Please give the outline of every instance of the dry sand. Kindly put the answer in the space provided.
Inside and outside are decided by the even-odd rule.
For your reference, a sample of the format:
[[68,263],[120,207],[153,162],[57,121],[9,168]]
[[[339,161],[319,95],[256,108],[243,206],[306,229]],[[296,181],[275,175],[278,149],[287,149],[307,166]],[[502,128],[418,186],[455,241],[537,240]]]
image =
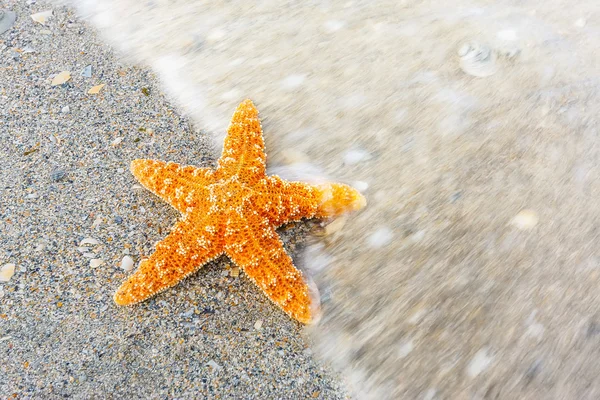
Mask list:
[[[397,0],[304,2],[77,0],[78,8],[126,57],[156,70],[171,97],[218,146],[232,109],[243,98],[252,97],[263,115],[270,166],[285,166],[285,174],[306,173],[306,164],[322,169],[327,176],[361,186],[370,202],[366,211],[347,219],[345,226],[306,259],[309,268],[325,267],[315,277],[322,294],[324,318],[312,330],[322,356],[331,361],[360,398],[454,399],[595,398],[600,397],[599,319],[600,254],[597,249],[600,181],[598,136],[600,48],[600,10],[595,1],[459,1],[453,2]],[[500,55],[496,73],[481,79],[461,71],[457,52],[468,39],[488,45]],[[68,205],[81,214],[121,208],[131,178],[126,174],[91,190],[115,195],[99,197],[93,204]],[[175,314],[187,291],[171,291],[144,306]],[[192,161],[194,149],[174,131],[174,158]],[[145,217],[129,209],[126,215],[139,223],[168,212],[158,204],[145,206]],[[168,146],[163,138],[144,151],[164,157]],[[155,221],[152,227],[136,228],[136,234],[159,238]],[[292,325],[272,310],[273,330]],[[107,280],[121,278],[113,272],[94,281],[108,294]],[[124,229],[117,227],[108,251],[116,251]],[[125,312],[109,309],[106,318],[135,318]],[[191,281],[183,287],[206,291],[205,282]],[[61,69],[52,64],[41,78]],[[81,180],[79,191],[90,187],[90,181]],[[130,118],[143,118],[144,114],[131,111]],[[241,337],[237,345],[251,346]]]

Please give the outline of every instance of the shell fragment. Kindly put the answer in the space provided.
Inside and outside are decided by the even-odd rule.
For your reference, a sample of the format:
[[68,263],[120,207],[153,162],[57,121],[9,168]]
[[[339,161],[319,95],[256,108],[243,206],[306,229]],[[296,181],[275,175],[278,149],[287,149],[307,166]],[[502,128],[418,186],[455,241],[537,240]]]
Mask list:
[[128,271],[127,272],[132,270],[134,266],[134,262],[132,258],[130,256],[126,255],[127,256],[124,256],[121,262],[121,267],[124,271]]
[[1,34],[9,30],[14,24],[16,20],[16,15],[14,12],[6,10],[1,10],[0,8],[0,34]]
[[50,10],[46,10],[48,11],[39,12],[31,15],[32,20],[41,24],[44,25],[48,18],[52,17],[54,11]]
[[90,267],[92,268],[96,268],[103,264],[105,262],[101,259],[91,259],[90,262]]
[[86,238],[82,240],[79,245],[81,246],[90,245],[97,245],[101,243],[97,240],[93,238]]
[[15,264],[9,264],[11,263],[3,265],[0,269],[0,282],[9,282],[13,275],[14,275],[15,269]]
[[476,42],[470,42],[461,46],[458,52],[460,60],[460,66],[463,71],[468,74],[477,77],[487,77],[492,75],[497,72],[497,66],[496,61],[497,57],[494,51],[487,46]]
[[71,77],[71,75],[69,71],[63,71],[58,74],[52,79],[51,86],[56,86],[61,85],[67,82]]

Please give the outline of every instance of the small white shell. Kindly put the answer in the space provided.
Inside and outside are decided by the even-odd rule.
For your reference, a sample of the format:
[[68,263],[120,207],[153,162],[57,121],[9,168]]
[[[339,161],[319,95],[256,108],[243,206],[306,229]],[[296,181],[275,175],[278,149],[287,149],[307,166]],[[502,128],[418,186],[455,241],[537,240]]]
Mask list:
[[460,59],[460,67],[467,74],[478,77],[485,77],[490,76],[497,72],[498,68],[496,62],[497,57],[494,51],[487,46],[476,42],[469,42],[461,46],[458,52]]
[[537,214],[534,210],[526,209],[521,211],[512,219],[510,224],[520,230],[529,230],[536,226],[539,221],[539,218]]
[[103,264],[104,262],[104,260],[100,259],[91,259],[90,262],[90,268],[96,268]]
[[363,193],[368,189],[369,185],[369,183],[364,181],[354,181],[353,183],[352,181],[352,186],[357,190],[362,193]]
[[127,272],[132,270],[134,266],[134,262],[132,258],[130,256],[126,255],[127,256],[124,256],[121,262],[121,267],[124,271],[128,271]]
[[370,153],[362,149],[353,149],[346,152],[343,157],[344,164],[349,165],[353,165],[363,161],[369,160],[371,157]]
[[467,375],[471,378],[475,378],[477,376],[482,372],[489,367],[493,360],[493,357],[488,354],[487,348],[483,348],[477,352],[471,360],[467,367],[466,371]]
[[389,244],[392,240],[394,236],[392,230],[387,227],[384,226],[380,227],[369,236],[367,240],[367,245],[371,248],[380,248],[385,246]]

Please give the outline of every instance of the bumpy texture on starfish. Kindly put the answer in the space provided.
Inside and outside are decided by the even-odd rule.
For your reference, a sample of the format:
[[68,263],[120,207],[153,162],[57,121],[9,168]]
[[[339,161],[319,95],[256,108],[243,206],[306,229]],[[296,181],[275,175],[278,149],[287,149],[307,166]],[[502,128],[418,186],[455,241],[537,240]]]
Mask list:
[[131,171],[142,184],[181,212],[182,217],[165,239],[156,244],[156,250],[149,258],[142,261],[138,269],[116,292],[114,299],[118,305],[128,305],[140,302],[174,285],[210,261],[225,254],[276,304],[292,317],[306,324],[311,320],[310,299],[307,286],[300,271],[295,268],[275,230],[278,226],[305,218],[320,218],[331,217],[362,208],[367,202],[356,190],[344,184],[326,184],[315,186],[299,182],[287,182],[276,176],[266,176],[265,171],[266,158],[262,133],[257,110],[250,100],[245,100],[238,107],[233,116],[216,170],[143,159],[134,160],[131,164]]

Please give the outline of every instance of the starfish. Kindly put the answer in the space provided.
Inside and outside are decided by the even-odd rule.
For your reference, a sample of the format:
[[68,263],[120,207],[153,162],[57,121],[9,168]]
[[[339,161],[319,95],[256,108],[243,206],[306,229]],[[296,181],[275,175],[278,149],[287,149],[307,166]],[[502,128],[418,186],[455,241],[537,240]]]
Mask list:
[[275,228],[305,218],[329,218],[362,208],[366,203],[364,196],[348,185],[332,183],[313,185],[301,182],[288,182],[275,175],[266,176],[266,157],[262,132],[257,109],[249,99],[239,105],[234,114],[225,139],[223,151],[216,169],[182,166],[176,163],[142,159],[132,160],[131,172],[148,189],[163,199],[180,212],[181,217],[167,237],[156,244],[154,254],[141,262],[137,270],[115,293],[114,300],[119,305],[135,304],[171,287],[209,262],[223,255],[227,256],[277,305],[291,317],[303,323],[311,322],[311,301],[306,283],[284,248]]

